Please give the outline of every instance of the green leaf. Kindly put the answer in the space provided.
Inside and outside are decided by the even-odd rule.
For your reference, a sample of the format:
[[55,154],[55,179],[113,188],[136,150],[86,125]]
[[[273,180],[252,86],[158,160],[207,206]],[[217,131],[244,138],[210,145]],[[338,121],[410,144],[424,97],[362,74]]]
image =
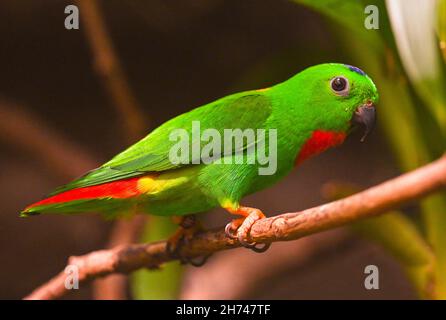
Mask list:
[[446,99],[445,90],[446,84],[441,66],[441,62],[436,34],[437,20],[437,1],[403,0],[387,0],[386,2],[393,32],[396,40],[398,51],[405,69],[409,78],[421,99],[425,101],[426,105],[435,116],[442,130],[444,137],[446,137]]
[[444,62],[446,63],[446,0],[438,0],[438,10],[437,8],[438,15],[437,32],[439,40],[440,49],[443,57]]
[[428,240],[436,257],[436,268],[435,272],[436,280],[436,297],[439,299],[446,299],[446,222],[446,194],[444,192],[431,196],[421,201],[421,206],[423,210],[423,219],[426,228]]
[[[370,46],[374,46],[374,50],[378,50],[382,44],[378,36],[377,32],[365,28],[364,24],[366,16],[365,11],[366,6],[362,1],[328,0],[313,1],[311,0],[291,0],[297,3],[304,5],[326,16],[349,30],[349,31],[354,33],[356,38],[366,39]],[[373,3],[373,0],[368,2]]]

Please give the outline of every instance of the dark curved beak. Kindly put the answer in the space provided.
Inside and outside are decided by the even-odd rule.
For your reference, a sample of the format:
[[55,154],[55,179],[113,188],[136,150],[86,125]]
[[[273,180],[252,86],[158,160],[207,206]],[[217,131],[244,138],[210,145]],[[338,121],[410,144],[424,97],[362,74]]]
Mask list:
[[375,105],[371,102],[369,102],[357,108],[351,121],[355,124],[363,126],[365,130],[363,137],[361,138],[361,142],[363,142],[368,135],[373,129],[375,125],[376,121],[376,110]]

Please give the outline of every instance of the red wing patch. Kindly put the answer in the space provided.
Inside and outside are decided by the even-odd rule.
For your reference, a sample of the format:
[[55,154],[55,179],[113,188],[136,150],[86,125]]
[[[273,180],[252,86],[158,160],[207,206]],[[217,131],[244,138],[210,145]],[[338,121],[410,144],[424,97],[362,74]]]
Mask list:
[[137,177],[103,184],[70,190],[50,197],[28,206],[25,210],[36,206],[53,204],[57,203],[61,203],[78,200],[102,198],[107,198],[124,199],[140,195],[142,193],[138,189],[138,181],[141,177]]

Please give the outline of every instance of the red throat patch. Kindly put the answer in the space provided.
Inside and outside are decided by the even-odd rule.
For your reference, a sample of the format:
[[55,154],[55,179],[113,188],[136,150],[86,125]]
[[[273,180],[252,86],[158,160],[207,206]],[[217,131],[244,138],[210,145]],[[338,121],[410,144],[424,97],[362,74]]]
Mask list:
[[298,155],[295,164],[297,165],[301,163],[305,160],[312,156],[316,155],[326,150],[331,147],[339,145],[345,140],[346,134],[342,132],[325,131],[317,130],[313,132],[311,137],[306,141]]

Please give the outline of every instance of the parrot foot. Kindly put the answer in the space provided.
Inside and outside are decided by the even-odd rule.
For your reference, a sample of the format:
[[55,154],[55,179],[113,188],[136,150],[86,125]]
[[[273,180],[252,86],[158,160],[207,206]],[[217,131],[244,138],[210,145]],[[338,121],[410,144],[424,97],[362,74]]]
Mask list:
[[178,223],[179,227],[175,233],[167,240],[166,251],[170,254],[178,258],[182,264],[191,264],[192,266],[199,267],[205,264],[210,255],[199,257],[192,258],[182,257],[180,253],[181,246],[188,243],[193,237],[196,233],[203,231],[203,227],[201,225],[196,219],[194,215],[188,215],[181,217],[174,217],[174,221]]
[[239,207],[238,209],[226,208],[231,214],[243,215],[245,217],[236,219],[226,225],[225,229],[225,233],[229,238],[233,239],[237,239],[243,247],[251,249],[255,252],[260,253],[264,252],[270,247],[270,243],[258,243],[249,241],[249,233],[252,226],[257,220],[265,218],[265,215],[259,209],[246,207]]

